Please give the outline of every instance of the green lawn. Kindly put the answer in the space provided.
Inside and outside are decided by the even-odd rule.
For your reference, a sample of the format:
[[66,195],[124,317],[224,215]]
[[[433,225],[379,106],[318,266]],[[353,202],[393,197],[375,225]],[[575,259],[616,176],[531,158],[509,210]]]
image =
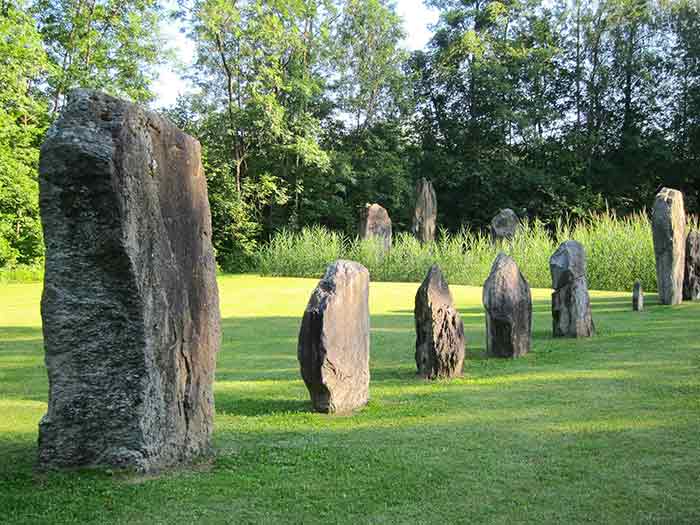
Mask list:
[[429,383],[415,378],[412,304],[417,284],[372,284],[371,403],[351,418],[313,414],[296,363],[296,337],[302,312],[315,280],[227,276],[220,279],[224,338],[217,369],[215,458],[195,468],[148,477],[100,472],[45,474],[33,472],[38,421],[46,409],[47,384],[43,361],[39,310],[40,284],[0,286],[0,523],[16,523],[420,523],[700,523],[700,303],[672,307],[649,305],[645,313],[632,313],[630,294],[593,293],[593,311],[599,335],[589,340],[552,340],[548,290],[534,290],[535,317],[533,353],[519,360],[484,360],[484,323],[480,288],[452,287],[464,320],[469,354],[463,380]]

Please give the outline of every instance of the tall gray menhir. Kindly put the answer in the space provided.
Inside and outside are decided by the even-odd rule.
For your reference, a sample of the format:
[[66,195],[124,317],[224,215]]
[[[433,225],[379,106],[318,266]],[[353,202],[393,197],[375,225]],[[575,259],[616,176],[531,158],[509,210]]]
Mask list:
[[79,90],[71,93],[65,110],[49,132],[40,152],[40,202],[46,249],[46,265],[42,309],[46,361],[50,387],[48,409],[39,426],[39,466],[53,468],[88,466],[126,467],[147,471],[166,467],[209,451],[214,411],[213,384],[216,354],[220,344],[220,315],[206,181],[201,164],[199,143],[162,117],[137,106],[94,91]]
[[418,182],[416,188],[416,199],[412,227],[412,231],[415,237],[420,241],[424,243],[431,242],[435,240],[437,216],[437,202],[435,190],[431,182],[422,177]]
[[663,188],[656,196],[652,216],[652,231],[656,264],[657,286],[659,299],[662,304],[670,305],[681,304],[683,297],[683,290],[686,238],[685,234],[686,220],[682,193],[675,189]]

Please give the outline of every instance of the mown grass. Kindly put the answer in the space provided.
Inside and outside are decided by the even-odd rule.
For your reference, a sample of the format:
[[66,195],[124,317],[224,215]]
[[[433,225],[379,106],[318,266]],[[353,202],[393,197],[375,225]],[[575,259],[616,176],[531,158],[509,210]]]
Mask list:
[[593,312],[599,335],[587,340],[552,340],[548,290],[534,290],[534,352],[517,361],[484,359],[484,324],[479,287],[452,286],[465,325],[469,355],[464,379],[428,383],[414,377],[413,283],[372,283],[371,402],[366,409],[350,417],[331,417],[312,413],[296,362],[296,340],[300,317],[316,279],[261,278],[254,276],[227,276],[220,279],[224,336],[217,369],[215,457],[194,468],[145,477],[104,472],[34,473],[38,421],[45,411],[47,390],[38,307],[41,285],[6,285],[0,289],[0,522],[13,524],[58,523],[412,523],[688,523],[700,523],[700,385],[699,304],[686,303],[677,307],[656,306],[649,296],[645,313],[632,313],[629,293],[593,292]]
[[451,283],[477,286],[481,286],[488,276],[492,263],[499,251],[505,251],[513,257],[532,286],[544,288],[551,287],[548,259],[562,242],[573,238],[582,243],[587,253],[589,285],[593,289],[617,291],[631,290],[635,281],[641,281],[645,290],[656,291],[655,263],[650,222],[646,214],[642,213],[620,218],[610,212],[592,216],[571,226],[563,221],[551,229],[539,221],[525,223],[511,242],[493,245],[485,233],[466,229],[454,234],[442,230],[435,243],[423,245],[407,233],[396,234],[392,248],[388,253],[384,253],[380,244],[371,240],[359,241],[317,226],[294,232],[286,230],[277,233],[260,251],[257,258],[259,272],[264,275],[275,276],[316,277],[331,262],[340,258],[356,260],[368,267],[374,281],[391,282],[418,282],[423,279],[426,267],[433,263],[439,264]]

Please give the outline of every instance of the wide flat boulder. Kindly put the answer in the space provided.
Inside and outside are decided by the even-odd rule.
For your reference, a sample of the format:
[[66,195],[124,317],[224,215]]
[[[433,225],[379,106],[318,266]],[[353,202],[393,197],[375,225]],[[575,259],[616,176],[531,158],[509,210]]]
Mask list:
[[438,265],[433,265],[416,293],[414,314],[416,334],[416,344],[415,357],[418,375],[427,379],[449,378],[461,376],[463,372],[465,353],[464,328],[462,320],[454,305],[453,299],[447,283]]
[[163,468],[198,456],[210,449],[214,410],[213,385],[216,355],[220,344],[220,316],[209,204],[198,142],[158,115],[133,104],[94,91],[80,90],[73,92],[64,111],[48,133],[40,154],[40,203],[46,249],[46,268],[41,308],[49,388],[48,409],[39,426],[39,466],[52,468],[90,466],[128,467],[143,471]]
[[656,267],[657,285],[659,300],[662,304],[671,305],[681,304],[683,297],[683,284],[685,269],[685,256],[686,238],[685,234],[686,220],[682,192],[668,188],[663,188],[656,197],[652,213],[652,228]]
[[369,367],[369,271],[357,262],[339,260],[329,266],[324,276],[312,293],[304,313],[298,339],[298,358],[302,377],[309,392],[314,410],[325,413],[348,413],[368,404],[370,374]]
[[514,260],[505,254],[501,252],[496,258],[483,288],[483,302],[486,312],[486,345],[487,355],[494,357],[512,358],[522,356],[529,352],[531,345],[532,319],[532,302],[530,288]]

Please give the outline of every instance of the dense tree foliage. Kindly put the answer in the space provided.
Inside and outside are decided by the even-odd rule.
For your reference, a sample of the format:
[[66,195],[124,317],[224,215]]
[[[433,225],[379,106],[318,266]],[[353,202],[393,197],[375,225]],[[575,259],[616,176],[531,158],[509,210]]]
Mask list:
[[[260,245],[273,231],[319,223],[352,234],[365,202],[378,202],[388,209],[398,230],[408,230],[415,181],[422,176],[434,180],[439,200],[439,223],[448,229],[483,227],[501,206],[550,223],[611,207],[621,214],[645,208],[661,183],[683,189],[689,210],[698,213],[700,136],[700,12],[694,0],[425,0],[441,14],[427,48],[410,53],[404,49],[402,23],[391,0],[180,0],[172,16],[196,45],[195,62],[186,74],[195,89],[166,113],[202,142],[214,224],[214,239],[220,264],[227,269],[243,269]],[[38,143],[69,90],[76,86],[95,87],[142,102],[152,99],[153,66],[170,59],[158,33],[166,8],[155,0],[35,0],[25,5],[13,0],[0,1],[0,263],[29,262],[41,256],[35,176]]]

